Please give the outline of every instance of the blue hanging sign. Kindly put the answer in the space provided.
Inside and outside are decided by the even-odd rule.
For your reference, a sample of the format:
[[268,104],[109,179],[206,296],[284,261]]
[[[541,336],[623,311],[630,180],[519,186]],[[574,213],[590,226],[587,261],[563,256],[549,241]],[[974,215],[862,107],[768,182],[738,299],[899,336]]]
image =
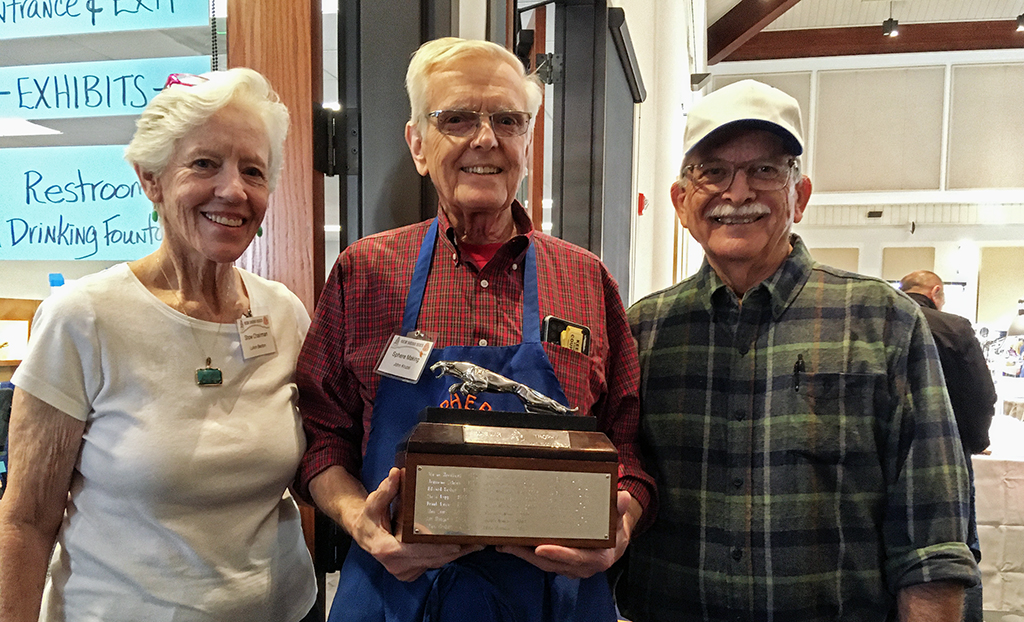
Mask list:
[[95,260],[118,261],[137,259],[155,250],[163,238],[159,225],[151,220],[152,207],[131,167],[123,158],[124,146],[104,145],[0,149],[0,260]]
[[0,117],[31,119],[73,118],[122,115],[137,115],[162,88],[171,73],[204,73],[210,70],[210,56],[175,57],[0,67]]
[[179,28],[209,25],[210,11],[208,0],[0,0],[0,40],[19,38],[134,30]]

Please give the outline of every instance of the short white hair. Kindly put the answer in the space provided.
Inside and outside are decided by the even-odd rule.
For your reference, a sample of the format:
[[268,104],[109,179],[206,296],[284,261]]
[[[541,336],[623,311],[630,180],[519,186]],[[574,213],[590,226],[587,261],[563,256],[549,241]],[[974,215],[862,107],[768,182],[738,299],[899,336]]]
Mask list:
[[442,70],[454,60],[467,57],[502,61],[516,70],[522,81],[527,100],[527,110],[532,118],[536,116],[543,98],[543,85],[535,74],[527,75],[522,62],[509,50],[492,42],[480,40],[470,40],[453,37],[446,37],[424,43],[414,54],[407,71],[406,86],[410,101],[411,113],[410,122],[418,125],[422,133],[430,110],[426,95],[431,75]]
[[270,147],[268,163],[268,184],[271,191],[276,187],[283,164],[283,151],[289,123],[288,111],[266,78],[256,71],[246,68],[234,68],[224,71],[216,71],[202,74],[194,85],[177,84],[166,87],[152,99],[136,122],[136,131],[124,154],[125,160],[147,172],[159,176],[168,164],[178,140],[207,121],[220,110],[230,105],[238,106],[260,118],[264,125]]

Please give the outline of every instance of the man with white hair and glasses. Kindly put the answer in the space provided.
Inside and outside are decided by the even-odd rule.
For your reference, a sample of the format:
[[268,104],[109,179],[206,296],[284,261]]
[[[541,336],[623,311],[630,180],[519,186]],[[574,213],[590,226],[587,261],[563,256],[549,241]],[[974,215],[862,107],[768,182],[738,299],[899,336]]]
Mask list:
[[[362,239],[342,252],[326,285],[298,363],[299,405],[310,444],[299,469],[298,488],[353,537],[330,619],[352,621],[474,620],[613,622],[616,615],[604,571],[622,554],[633,532],[650,520],[654,481],[641,469],[635,444],[638,412],[636,354],[615,282],[594,254],[535,230],[515,195],[525,175],[533,125],[543,91],[511,52],[493,43],[448,38],[425,43],[412,58],[407,76],[412,115],[404,133],[417,171],[430,177],[440,199],[435,219]],[[403,476],[394,466],[397,444],[416,422],[420,409],[451,404],[450,377],[436,378],[431,371],[401,379],[376,375],[376,364],[396,334],[434,343],[425,369],[439,360],[470,361],[521,383],[594,418],[619,451],[616,547],[581,550],[556,545],[483,547],[399,542],[392,533],[390,508]],[[541,319],[550,316],[587,329],[588,344],[540,341]],[[523,411],[517,396],[481,392],[471,407],[500,411]]]
[[978,569],[965,543],[968,501],[967,472],[932,338],[918,306],[883,281],[817,264],[791,227],[802,219],[812,187],[798,167],[803,145],[799,107],[793,98],[760,82],[746,80],[722,88],[699,101],[688,114],[684,140],[686,152],[680,178],[670,190],[679,220],[706,252],[697,274],[634,305],[627,313],[639,348],[641,371],[641,445],[645,462],[658,483],[659,513],[652,527],[632,542],[622,611],[635,621],[813,621],[960,620],[964,587],[979,583]]

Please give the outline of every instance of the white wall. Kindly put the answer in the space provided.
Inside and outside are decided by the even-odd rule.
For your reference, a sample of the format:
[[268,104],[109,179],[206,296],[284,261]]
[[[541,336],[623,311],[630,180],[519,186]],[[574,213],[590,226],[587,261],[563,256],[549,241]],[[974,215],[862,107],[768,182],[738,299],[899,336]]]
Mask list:
[[[689,86],[689,73],[701,71],[694,58],[705,59],[703,38],[692,37],[691,23],[699,34],[704,32],[704,0],[689,2],[666,2],[662,0],[613,0],[610,4],[623,8],[648,98],[639,106],[638,123],[636,190],[648,199],[650,205],[641,217],[634,214],[632,293],[628,304],[651,292],[672,285],[680,276],[675,268],[677,245],[681,249],[691,241],[678,225],[669,195],[669,188],[676,178],[682,155],[682,131],[685,123],[684,108],[689,106],[692,96]],[[698,52],[692,50],[694,45],[700,45]]]
[[468,39],[486,39],[487,27],[487,0],[458,0],[457,5],[459,22],[457,36]]

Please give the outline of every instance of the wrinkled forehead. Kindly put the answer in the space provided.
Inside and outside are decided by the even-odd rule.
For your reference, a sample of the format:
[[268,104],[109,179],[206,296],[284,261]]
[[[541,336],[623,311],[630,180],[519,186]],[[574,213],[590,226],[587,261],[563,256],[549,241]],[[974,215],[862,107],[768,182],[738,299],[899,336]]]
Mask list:
[[426,92],[428,107],[433,110],[439,108],[477,110],[482,100],[504,103],[498,108],[522,110],[526,103],[525,80],[516,69],[503,59],[478,53],[461,55],[437,63],[427,75],[427,87]]
[[175,141],[175,151],[179,150],[182,144],[187,141],[192,149],[200,149],[218,143],[225,143],[229,146],[240,139],[255,146],[264,159],[269,159],[270,148],[270,139],[265,120],[261,117],[257,108],[244,102],[233,101],[213,112],[202,124],[191,129]]

